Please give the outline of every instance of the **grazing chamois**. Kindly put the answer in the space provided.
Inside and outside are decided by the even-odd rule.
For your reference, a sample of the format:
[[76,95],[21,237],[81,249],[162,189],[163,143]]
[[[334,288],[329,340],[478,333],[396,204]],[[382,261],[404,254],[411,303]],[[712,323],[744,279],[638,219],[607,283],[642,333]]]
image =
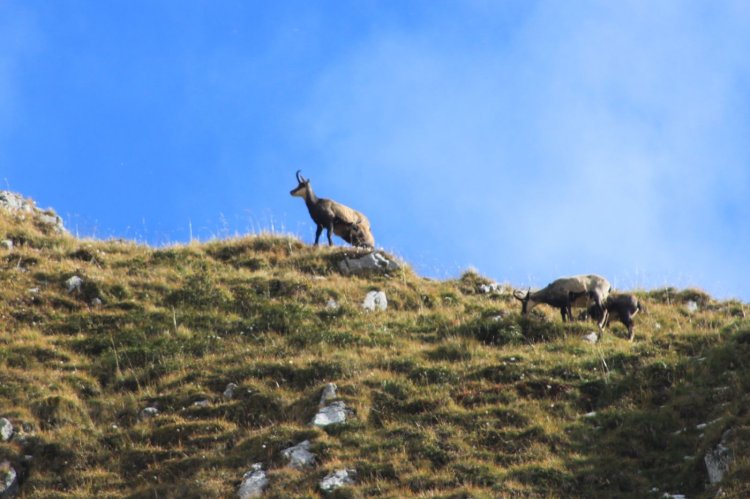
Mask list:
[[309,180],[304,178],[298,169],[296,176],[299,185],[289,192],[293,196],[300,197],[304,199],[310,215],[317,227],[314,246],[318,246],[320,235],[325,227],[328,241],[332,247],[332,232],[354,246],[372,249],[375,245],[374,239],[371,232],[369,221],[362,213],[329,199],[319,198],[314,193]]
[[601,321],[602,317],[602,312],[606,311],[607,315],[603,322],[603,328],[607,327],[611,319],[620,320],[627,328],[630,342],[634,340],[634,323],[633,318],[638,312],[643,310],[643,306],[635,295],[620,293],[613,293],[605,300],[603,309],[598,309],[593,305],[588,309],[589,314],[594,320]]
[[602,311],[599,326],[601,330],[606,318],[606,310],[604,310],[603,305],[609,294],[611,286],[607,279],[596,275],[581,275],[577,276],[559,278],[542,289],[535,292],[528,291],[525,295],[517,291],[512,295],[522,303],[522,314],[525,315],[539,303],[547,304],[560,310],[563,322],[573,320],[572,307],[587,308],[591,304],[596,309]]

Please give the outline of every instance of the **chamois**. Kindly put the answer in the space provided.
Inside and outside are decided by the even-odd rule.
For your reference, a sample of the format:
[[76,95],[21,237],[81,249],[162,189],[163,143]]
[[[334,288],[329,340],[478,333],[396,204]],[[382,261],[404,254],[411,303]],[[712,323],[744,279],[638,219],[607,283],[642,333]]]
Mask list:
[[634,323],[633,318],[638,312],[644,310],[643,306],[635,295],[618,293],[609,295],[605,301],[603,309],[598,309],[594,306],[590,307],[588,311],[590,316],[597,321],[601,320],[602,311],[606,310],[607,316],[603,323],[603,328],[607,327],[611,319],[616,319],[623,323],[627,328],[630,342],[634,340]]
[[611,289],[611,285],[605,278],[595,275],[580,275],[576,276],[559,278],[542,289],[535,292],[529,291],[524,295],[517,291],[512,295],[522,303],[522,314],[525,315],[539,303],[543,303],[554,307],[560,310],[563,322],[575,320],[572,313],[572,307],[586,308],[592,302],[595,309],[602,311],[598,328],[602,328],[607,315],[603,305]]
[[375,244],[367,217],[361,213],[344,205],[329,199],[319,198],[314,193],[309,180],[304,178],[298,169],[296,176],[299,185],[289,192],[293,196],[300,197],[304,199],[310,215],[317,227],[314,246],[318,246],[320,235],[325,227],[329,244],[333,246],[332,232],[354,246],[362,247],[370,249],[374,248]]

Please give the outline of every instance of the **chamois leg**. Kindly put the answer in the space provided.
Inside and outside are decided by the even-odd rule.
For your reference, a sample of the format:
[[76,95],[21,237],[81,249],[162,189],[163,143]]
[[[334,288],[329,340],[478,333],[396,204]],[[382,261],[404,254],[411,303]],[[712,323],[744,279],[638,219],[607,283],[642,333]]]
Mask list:
[[318,246],[319,242],[320,235],[321,235],[323,230],[323,226],[321,225],[317,225],[314,246]]
[[333,223],[330,223],[328,227],[326,229],[327,237],[329,244],[329,246],[333,246],[332,236],[333,230]]
[[609,316],[609,312],[600,299],[597,295],[591,293],[590,297],[591,296],[594,300],[596,310],[601,313],[601,318],[597,325],[601,333],[608,322]]
[[631,315],[627,314],[623,319],[623,321],[622,321],[626,326],[628,330],[628,338],[631,343],[634,339],[634,323]]

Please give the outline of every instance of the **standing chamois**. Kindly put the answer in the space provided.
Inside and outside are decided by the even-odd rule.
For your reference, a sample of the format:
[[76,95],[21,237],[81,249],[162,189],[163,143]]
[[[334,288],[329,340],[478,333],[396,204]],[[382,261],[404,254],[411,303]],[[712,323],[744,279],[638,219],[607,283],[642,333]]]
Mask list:
[[319,198],[314,193],[309,180],[302,177],[299,169],[295,174],[299,185],[289,193],[293,196],[300,197],[304,199],[311,217],[317,226],[314,246],[318,246],[320,235],[325,227],[328,241],[332,247],[332,232],[354,246],[372,249],[375,245],[374,239],[371,232],[369,221],[362,213],[329,199]]
[[572,307],[586,308],[590,304],[597,309],[602,311],[599,326],[601,330],[607,317],[606,309],[603,308],[612,286],[605,278],[595,275],[581,275],[577,276],[559,278],[542,289],[535,292],[529,291],[524,295],[517,291],[512,295],[522,303],[522,316],[526,314],[539,303],[547,304],[560,310],[563,322],[568,320],[573,322]]
[[607,327],[612,319],[620,320],[627,328],[628,332],[629,341],[633,341],[634,337],[634,324],[633,317],[644,308],[642,304],[635,295],[623,293],[613,293],[607,297],[604,303],[604,309],[598,309],[594,306],[590,307],[588,311],[590,316],[595,320],[600,321],[602,318],[602,312],[606,311],[607,315],[603,322],[603,328]]

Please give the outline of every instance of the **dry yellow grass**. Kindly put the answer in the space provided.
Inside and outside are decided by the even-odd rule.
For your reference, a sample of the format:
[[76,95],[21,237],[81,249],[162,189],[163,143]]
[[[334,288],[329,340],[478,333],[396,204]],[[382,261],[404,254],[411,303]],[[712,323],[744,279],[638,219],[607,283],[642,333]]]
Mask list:
[[[46,232],[43,226],[0,212],[0,239],[13,239],[14,250],[0,252],[0,413],[20,429],[18,437],[0,445],[0,461],[7,458],[20,470],[22,497],[228,497],[235,493],[244,472],[259,461],[269,473],[268,497],[319,497],[318,483],[328,472],[343,468],[357,469],[357,483],[336,492],[344,497],[658,497],[664,492],[711,496],[717,488],[708,486],[702,458],[728,428],[739,429],[741,445],[748,422],[750,323],[744,317],[746,306],[738,301],[718,302],[697,290],[636,291],[649,311],[636,317],[636,341],[629,343],[622,325],[614,325],[595,346],[581,340],[594,326],[589,323],[560,324],[558,312],[543,307],[529,318],[520,318],[517,304],[508,294],[482,294],[477,287],[487,281],[474,270],[446,282],[423,279],[407,267],[388,276],[348,277],[338,273],[336,263],[353,249],[309,248],[295,238],[268,234],[155,249],[125,241],[82,240]],[[339,396],[354,413],[346,423],[321,429],[310,425],[324,385],[335,381]],[[304,471],[289,469],[280,451],[309,438],[318,457],[317,467]],[[740,457],[721,488],[737,498],[747,492],[748,461]],[[373,289],[386,291],[389,309],[371,314],[360,308],[365,294]],[[64,282],[73,275],[83,278],[81,290],[69,293]],[[139,416],[144,407],[158,407],[159,415],[150,419]],[[221,395],[229,382],[239,385],[232,400]],[[693,313],[684,306],[689,300],[699,305]],[[339,307],[326,308],[332,298]]]

